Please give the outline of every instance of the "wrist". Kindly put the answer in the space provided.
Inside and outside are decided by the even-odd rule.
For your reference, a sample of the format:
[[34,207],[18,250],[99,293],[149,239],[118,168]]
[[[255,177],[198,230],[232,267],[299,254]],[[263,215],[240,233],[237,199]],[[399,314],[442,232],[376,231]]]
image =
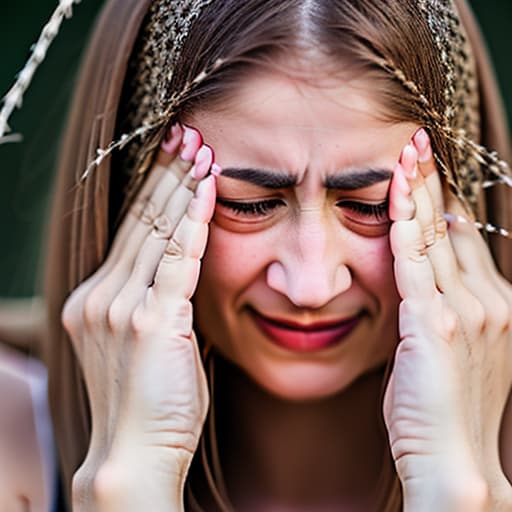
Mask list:
[[437,512],[489,512],[489,489],[485,480],[478,475],[464,476],[460,474],[444,478],[437,477],[431,481],[410,481],[403,485],[404,507],[404,512],[429,512],[433,510]]
[[182,466],[177,464],[173,467],[166,465],[161,465],[158,459],[153,460],[149,463],[144,462],[144,458],[131,456],[123,457],[116,456],[116,459],[109,458],[98,471],[94,480],[94,493],[98,512],[138,512],[142,510],[150,510],[154,512],[184,511],[183,495],[188,467],[181,469]]

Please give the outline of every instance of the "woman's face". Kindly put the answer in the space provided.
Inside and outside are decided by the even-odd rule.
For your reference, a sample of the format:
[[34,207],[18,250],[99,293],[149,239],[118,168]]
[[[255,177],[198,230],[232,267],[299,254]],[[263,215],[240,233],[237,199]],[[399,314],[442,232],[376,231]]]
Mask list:
[[386,200],[390,177],[402,149],[418,127],[407,123],[391,125],[376,116],[381,110],[369,83],[358,81],[318,80],[314,83],[263,72],[246,81],[221,112],[199,111],[188,121],[203,134],[204,140],[214,148],[216,160],[225,172],[218,178],[218,199],[198,288],[194,299],[196,326],[205,339],[261,386],[279,397],[295,400],[321,398],[341,391],[359,376],[384,363],[397,342],[397,307],[399,300],[394,283],[388,236],[389,225]]

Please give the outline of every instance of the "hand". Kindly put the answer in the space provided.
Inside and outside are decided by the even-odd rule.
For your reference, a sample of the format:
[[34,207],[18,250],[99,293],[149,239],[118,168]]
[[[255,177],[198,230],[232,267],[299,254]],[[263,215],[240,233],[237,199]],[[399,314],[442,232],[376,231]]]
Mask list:
[[[449,235],[443,216],[445,209],[442,187],[427,134],[421,129],[403,152],[394,173],[390,191],[390,216],[394,222],[391,228],[390,240],[395,262],[395,279],[402,300],[399,312],[400,342],[396,351],[394,365],[384,399],[384,414],[395,464],[404,489],[405,510],[467,511],[482,510],[490,503],[493,511],[512,509],[511,488],[501,469],[498,450],[498,435],[505,404],[512,385],[512,333],[511,329],[512,287],[497,271],[483,239],[471,223],[451,225]],[[449,193],[448,212],[455,214],[465,214],[459,203]]]
[[[83,371],[92,415],[92,435],[87,457],[74,478],[73,500],[78,509],[98,509],[94,503],[94,492],[107,501],[114,496],[116,487],[128,505],[119,505],[119,510],[140,510],[147,504],[153,510],[177,508],[186,473],[198,443],[208,406],[208,389],[197,344],[192,328],[192,306],[190,301],[198,281],[201,258],[206,246],[208,227],[215,206],[215,175],[205,176],[212,166],[213,152],[203,143],[198,131],[174,125],[170,139],[163,144],[155,165],[129,213],[119,229],[105,263],[68,298],[63,311],[63,323],[70,337]],[[131,493],[119,490],[132,482]],[[110,505],[104,510],[118,509]]]

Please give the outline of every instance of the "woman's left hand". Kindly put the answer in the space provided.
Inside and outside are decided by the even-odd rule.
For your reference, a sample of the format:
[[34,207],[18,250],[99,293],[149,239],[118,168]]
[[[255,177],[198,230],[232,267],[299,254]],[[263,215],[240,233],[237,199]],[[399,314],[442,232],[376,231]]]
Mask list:
[[[448,234],[442,187],[427,133],[420,129],[403,151],[390,188],[391,246],[395,261],[395,280],[402,300],[399,312],[400,342],[396,351],[394,365],[384,399],[384,413],[392,453],[403,488],[405,512],[475,510],[512,511],[512,487],[504,474],[500,463],[498,441],[502,417],[512,383],[512,287],[497,271],[485,242],[471,223],[453,223]],[[452,196],[446,210],[453,215],[466,215],[461,206]]]

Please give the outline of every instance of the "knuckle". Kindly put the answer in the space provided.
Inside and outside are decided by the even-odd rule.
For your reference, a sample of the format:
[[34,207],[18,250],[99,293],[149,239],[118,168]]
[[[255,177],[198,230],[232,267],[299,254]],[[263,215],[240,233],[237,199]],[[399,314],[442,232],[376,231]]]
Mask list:
[[106,316],[106,320],[109,330],[114,333],[120,332],[126,328],[128,317],[126,310],[126,304],[122,298],[116,297],[110,305],[107,310]]
[[454,340],[458,330],[460,322],[459,318],[454,309],[448,306],[444,306],[443,313],[442,332],[441,334],[443,338],[450,342]]
[[105,324],[108,305],[105,302],[105,294],[102,287],[98,286],[91,291],[85,298],[83,310],[83,318],[84,322],[87,327],[94,327]]
[[157,238],[163,239],[167,239],[171,237],[173,230],[173,223],[171,219],[165,214],[161,214],[154,220],[152,234]]
[[68,335],[72,336],[78,332],[82,326],[82,309],[81,302],[76,291],[74,291],[65,302],[61,314],[61,323]]
[[470,332],[476,335],[482,334],[487,324],[487,313],[483,304],[479,300],[474,297],[467,298],[467,309],[468,313],[467,322],[468,328]]
[[497,328],[498,332],[507,332],[510,328],[512,313],[511,308],[507,301],[503,297],[499,296],[493,300],[493,304],[492,308],[489,312],[489,322],[493,324]]
[[154,315],[150,313],[144,308],[141,306],[137,306],[131,314],[129,318],[129,327],[131,332],[135,339],[142,339],[148,335],[152,330],[157,323],[155,320]]
[[163,258],[169,261],[181,260],[184,256],[184,252],[183,247],[180,242],[173,237],[169,241],[166,247]]

